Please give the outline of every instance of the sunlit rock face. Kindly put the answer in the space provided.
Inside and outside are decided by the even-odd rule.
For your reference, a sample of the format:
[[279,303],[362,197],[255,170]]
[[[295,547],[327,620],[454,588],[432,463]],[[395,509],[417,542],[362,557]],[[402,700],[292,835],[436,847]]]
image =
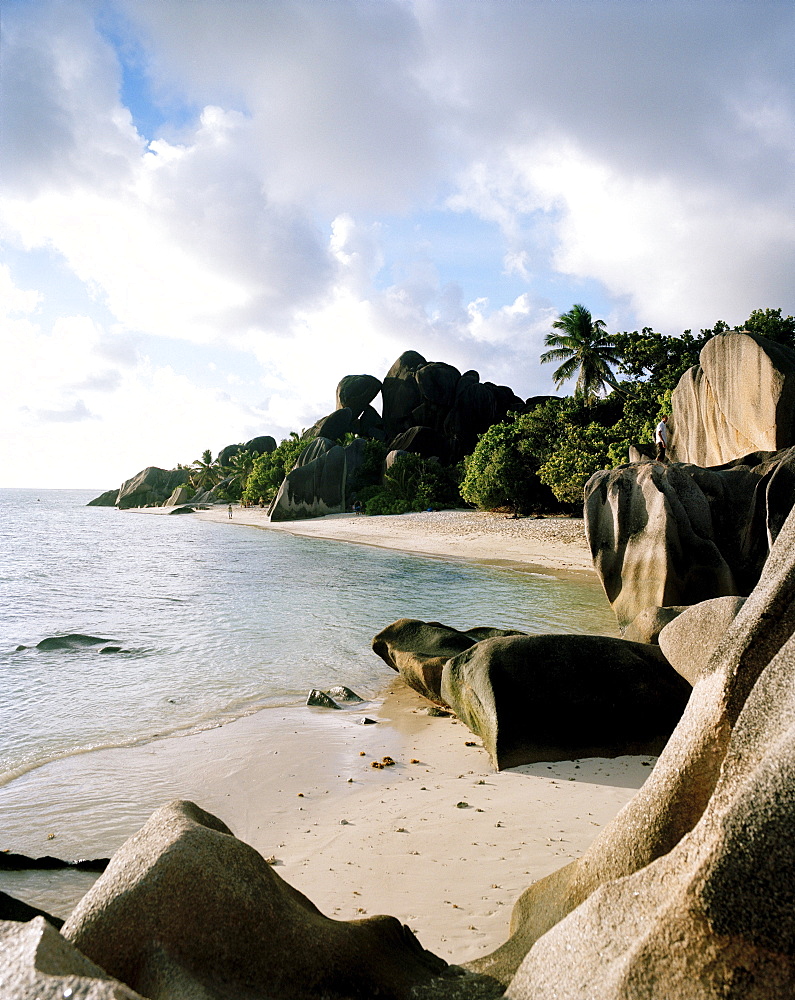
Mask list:
[[174,1000],[190,997],[239,997],[254,1000],[284,998],[381,996],[395,1000],[407,1000],[413,988],[443,971],[447,963],[423,949],[413,934],[394,917],[378,916],[347,922],[326,918],[311,901],[283,880],[255,850],[236,838],[222,822],[190,802],[176,802],[157,810],[144,827],[119,849],[108,868],[75,909],[63,927],[63,937],[105,971],[147,997]]
[[719,466],[755,451],[777,451],[795,444],[795,351],[759,336],[746,332],[717,334],[707,342],[700,354],[700,364],[685,373],[672,395],[672,412],[669,422],[669,459],[705,467]]
[[795,447],[772,453],[757,452],[717,468],[706,469],[683,463],[642,462],[596,473],[586,484],[584,510],[586,533],[595,567],[624,635],[642,635],[646,629],[632,624],[662,608],[686,606],[722,596],[747,596],[757,583],[770,550],[795,501]]

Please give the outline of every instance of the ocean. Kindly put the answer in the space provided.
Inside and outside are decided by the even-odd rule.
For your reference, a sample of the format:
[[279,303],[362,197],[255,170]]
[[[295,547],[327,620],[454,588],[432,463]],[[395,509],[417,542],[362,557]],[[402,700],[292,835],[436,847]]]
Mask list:
[[[394,675],[370,649],[372,636],[400,617],[437,620],[461,629],[483,624],[536,632],[616,633],[612,614],[599,586],[469,563],[416,556],[374,547],[300,537],[243,526],[203,522],[189,516],[159,517],[86,506],[94,491],[0,490],[0,785],[56,759],[101,748],[125,746],[213,727],[264,708],[301,704],[310,688],[345,684],[367,699],[378,695]],[[101,640],[51,644],[48,640],[69,635]]]
[[[0,850],[65,858],[109,856],[160,804],[180,796],[206,803],[209,782],[215,789],[216,812],[227,820],[234,800],[239,836],[261,835],[246,825],[246,790],[259,772],[246,762],[289,759],[309,777],[321,764],[317,754],[348,768],[353,715],[303,707],[309,689],[344,684],[371,701],[384,694],[395,675],[369,648],[373,635],[400,616],[437,620],[461,629],[481,624],[524,630],[616,634],[614,617],[598,584],[465,562],[410,555],[387,549],[297,536],[240,525],[84,506],[98,491],[0,490]],[[0,889],[64,917],[97,877],[89,872],[57,871],[0,871]],[[293,744],[292,754],[277,756],[287,743]]]

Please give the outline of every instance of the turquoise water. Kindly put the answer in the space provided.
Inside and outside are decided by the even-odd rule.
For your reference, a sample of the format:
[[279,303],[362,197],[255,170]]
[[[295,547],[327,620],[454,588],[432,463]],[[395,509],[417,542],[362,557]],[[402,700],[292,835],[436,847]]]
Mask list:
[[[298,537],[241,526],[85,507],[95,492],[0,490],[0,784],[56,758],[95,748],[121,746],[213,726],[269,706],[301,704],[310,688],[345,684],[367,697],[377,696],[394,674],[370,650],[372,635],[400,616],[433,619],[462,629],[483,623],[535,632],[616,633],[613,615],[599,586],[478,565],[420,557],[372,547]],[[97,645],[67,649],[37,649],[40,640],[66,634],[83,634],[109,641]],[[112,642],[119,652],[99,652]]]

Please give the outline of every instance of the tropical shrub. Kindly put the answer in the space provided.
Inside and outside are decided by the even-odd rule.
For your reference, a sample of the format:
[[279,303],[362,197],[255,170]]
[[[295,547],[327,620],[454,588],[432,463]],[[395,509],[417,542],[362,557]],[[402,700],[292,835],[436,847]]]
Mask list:
[[462,470],[458,467],[446,467],[432,459],[424,459],[417,454],[407,453],[399,455],[389,469],[384,473],[382,483],[367,486],[358,492],[357,499],[362,503],[365,514],[399,514],[431,508],[437,509],[458,505],[460,501],[459,483]]
[[291,432],[290,436],[282,441],[273,452],[260,455],[254,461],[242,493],[242,500],[247,503],[258,503],[261,498],[268,505],[276,494],[287,473],[293,468],[300,454],[308,444],[295,432]]
[[[466,502],[484,510],[506,509],[517,515],[541,511],[556,506],[554,497],[547,486],[541,482],[537,474],[540,463],[530,432],[529,421],[525,418],[510,414],[507,421],[491,426],[480,438],[473,454],[465,460],[465,476],[461,485],[461,495]],[[546,420],[553,414],[546,410],[541,420]]]

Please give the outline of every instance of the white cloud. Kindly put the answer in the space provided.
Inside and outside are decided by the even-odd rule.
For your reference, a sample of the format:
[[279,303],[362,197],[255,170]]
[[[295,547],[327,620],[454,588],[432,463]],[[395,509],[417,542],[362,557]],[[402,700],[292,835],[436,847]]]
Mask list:
[[[551,380],[537,362],[552,316],[593,294],[614,329],[648,324],[669,331],[743,320],[758,305],[794,311],[795,100],[791,67],[795,20],[791,6],[778,4],[508,4],[493,0],[382,0],[378,3],[289,0],[231,5],[217,0],[112,0],[100,10],[91,0],[43,0],[4,9],[0,238],[21,259],[68,269],[90,293],[85,304],[59,303],[47,276],[15,283],[0,267],[0,294],[7,305],[2,334],[17,373],[4,414],[27,414],[19,432],[39,453],[80,456],[83,469],[185,461],[186,451],[305,426],[332,408],[337,379],[361,371],[381,377],[400,352],[414,349],[530,395],[547,391]],[[474,218],[496,223],[503,242],[480,262],[481,243],[456,254]],[[408,230],[431,209],[438,229],[391,256],[390,219]],[[137,62],[132,81],[123,76],[131,45]],[[34,414],[61,414],[42,431]],[[233,367],[226,357],[241,351],[251,360]],[[459,224],[444,233],[445,211]],[[147,121],[165,118],[154,137]]]
[[[458,211],[468,208],[503,225],[508,241],[521,241],[522,217],[541,211],[554,221],[554,244],[550,256],[559,274],[599,280],[616,300],[626,299],[637,316],[648,317],[647,322],[670,332],[711,325],[719,318],[739,323],[764,302],[779,301],[788,267],[795,263],[795,220],[774,206],[730,197],[718,178],[710,185],[676,183],[669,174],[633,175],[594,158],[571,143],[561,141],[512,148],[497,164],[476,164],[451,203]],[[526,269],[529,251],[514,251]],[[780,260],[770,260],[774,248]]]

